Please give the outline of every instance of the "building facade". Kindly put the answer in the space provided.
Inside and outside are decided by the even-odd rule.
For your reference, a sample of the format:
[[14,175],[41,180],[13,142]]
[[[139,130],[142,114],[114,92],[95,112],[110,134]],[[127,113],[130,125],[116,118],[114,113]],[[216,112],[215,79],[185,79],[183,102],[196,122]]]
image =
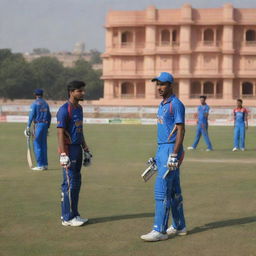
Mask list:
[[105,27],[106,31],[105,53],[103,55],[103,66],[104,96],[102,103],[116,105],[155,105],[159,103],[159,96],[151,79],[163,71],[171,72],[175,78],[175,92],[186,105],[198,105],[198,96],[203,94],[208,96],[208,102],[214,106],[232,106],[236,98],[242,98],[247,106],[256,106],[256,9],[238,9],[229,4],[225,4],[222,8],[210,9],[193,9],[190,4],[185,4],[179,9],[157,9],[153,6],[149,6],[145,11],[110,11],[107,16]]

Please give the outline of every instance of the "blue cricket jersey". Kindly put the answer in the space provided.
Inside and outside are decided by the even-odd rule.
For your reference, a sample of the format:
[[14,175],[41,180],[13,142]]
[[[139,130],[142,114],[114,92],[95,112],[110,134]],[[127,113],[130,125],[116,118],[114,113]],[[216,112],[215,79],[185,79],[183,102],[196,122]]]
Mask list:
[[66,102],[65,104],[60,107],[57,113],[57,128],[64,128],[65,130],[65,134],[67,138],[65,138],[65,144],[82,144],[83,140],[83,110],[81,104],[76,107],[71,103],[70,102]]
[[245,120],[245,117],[248,112],[246,108],[242,107],[243,108],[235,108],[233,112],[234,114],[235,124],[238,125],[244,124]]
[[210,108],[207,104],[203,105],[198,106],[198,123],[201,124],[207,124],[208,122],[208,117],[207,113],[208,115]]
[[34,123],[47,123],[48,125],[48,127],[50,127],[51,119],[51,115],[50,111],[49,106],[46,101],[42,98],[39,98],[35,100],[30,107],[29,119],[28,120],[27,126],[30,127],[33,120]]
[[158,139],[158,144],[169,143],[175,143],[176,139],[177,131],[176,131],[170,136],[174,128],[175,124],[180,124],[185,123],[185,108],[182,102],[174,95],[172,95],[165,101],[167,102],[162,101],[159,106],[157,116]]

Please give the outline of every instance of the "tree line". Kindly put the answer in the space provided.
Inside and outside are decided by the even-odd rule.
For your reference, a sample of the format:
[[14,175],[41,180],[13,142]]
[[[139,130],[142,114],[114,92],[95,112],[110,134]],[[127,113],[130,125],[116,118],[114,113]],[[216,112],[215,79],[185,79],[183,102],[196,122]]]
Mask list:
[[93,70],[91,61],[90,63],[82,59],[78,60],[73,67],[64,67],[62,63],[53,57],[40,57],[28,63],[20,53],[13,53],[8,49],[0,49],[0,98],[9,99],[29,99],[34,98],[33,93],[34,89],[39,88],[44,89],[44,95],[46,99],[57,100],[63,100],[67,98],[67,93],[66,86],[69,81],[76,80],[82,80],[86,82],[86,94],[85,99],[92,100],[98,99],[103,96],[103,83],[100,79],[102,72],[98,70]]

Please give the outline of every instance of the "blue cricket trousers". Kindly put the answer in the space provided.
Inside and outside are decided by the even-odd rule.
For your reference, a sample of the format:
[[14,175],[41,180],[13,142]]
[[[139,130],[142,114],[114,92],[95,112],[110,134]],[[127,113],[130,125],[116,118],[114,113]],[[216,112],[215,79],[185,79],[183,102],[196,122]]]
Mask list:
[[204,124],[200,123],[197,125],[196,136],[194,142],[192,146],[194,148],[196,148],[198,144],[201,137],[202,134],[203,136],[208,149],[212,150],[212,146],[208,133],[208,124]]
[[[158,150],[156,156],[156,161],[158,169],[155,185],[155,213],[154,224],[153,229],[159,232],[165,233],[168,227],[168,222],[170,210],[171,208],[172,218],[172,224],[174,228],[180,230],[185,227],[185,220],[183,210],[183,200],[181,191],[180,182],[179,169],[170,172],[167,177],[163,179],[164,174],[168,170],[167,166],[167,162],[169,154],[173,152],[174,144],[162,144],[158,146]],[[182,148],[178,154],[178,158],[181,163],[184,156],[184,152]]]
[[62,219],[66,221],[75,218],[73,217],[80,216],[80,215],[78,211],[78,206],[79,196],[81,184],[81,177],[82,155],[82,150],[81,145],[69,145],[68,148],[68,155],[70,159],[71,163],[71,164],[67,169],[63,168],[63,182],[61,187],[62,189],[61,205],[62,213]]
[[242,124],[236,124],[234,130],[234,147],[244,149],[245,147],[245,125],[244,123]]
[[48,165],[47,152],[47,140],[48,124],[46,123],[36,123],[35,126],[35,132],[34,147],[34,151],[37,164],[37,166],[41,167],[46,166]]

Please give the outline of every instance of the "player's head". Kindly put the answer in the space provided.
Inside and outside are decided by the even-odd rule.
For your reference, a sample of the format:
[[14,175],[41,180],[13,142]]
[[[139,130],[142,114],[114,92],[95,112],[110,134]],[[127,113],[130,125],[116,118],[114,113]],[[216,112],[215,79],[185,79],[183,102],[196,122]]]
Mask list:
[[40,89],[38,88],[34,90],[34,95],[37,97],[42,97],[43,95],[43,89]]
[[201,104],[205,104],[207,97],[208,96],[202,95],[199,97],[200,99]]
[[243,103],[242,99],[237,99],[237,107],[240,108],[241,108]]
[[69,98],[72,98],[76,100],[76,101],[80,101],[84,100],[85,91],[84,89],[86,85],[85,82],[76,80],[72,81],[67,85],[68,94]]
[[173,94],[172,85],[174,81],[173,75],[167,72],[161,72],[159,76],[152,79],[152,82],[156,82],[157,88],[158,86],[159,95],[163,97],[164,98],[166,98],[172,95]]

